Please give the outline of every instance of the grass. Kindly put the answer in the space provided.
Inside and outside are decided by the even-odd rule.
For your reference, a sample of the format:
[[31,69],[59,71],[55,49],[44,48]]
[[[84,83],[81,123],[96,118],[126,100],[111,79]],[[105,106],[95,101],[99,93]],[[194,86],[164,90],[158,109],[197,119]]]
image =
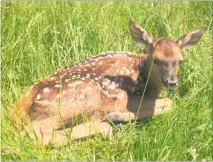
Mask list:
[[[2,21],[1,34],[2,40],[1,53],[2,51],[1,96],[2,118],[1,141],[2,147],[9,147],[9,150],[2,150],[1,160],[112,160],[184,160],[212,160],[212,55],[212,14],[211,2],[160,2],[155,6],[150,2],[11,2],[2,2]],[[67,146],[58,148],[53,146],[45,147],[34,143],[30,139],[15,135],[14,127],[9,118],[11,110],[10,105],[16,103],[25,92],[27,87],[55,71],[102,52],[111,51],[131,51],[140,53],[141,49],[131,38],[128,29],[128,22],[131,18],[142,26],[155,37],[167,36],[176,39],[185,33],[206,25],[208,29],[199,43],[187,50],[183,51],[184,61],[180,68],[179,76],[181,84],[180,88],[174,93],[166,93],[173,101],[172,110],[167,114],[163,115],[141,122],[136,125],[130,124],[120,124],[121,129],[115,128],[115,132],[112,140],[104,140],[99,137],[92,138],[71,142]]]

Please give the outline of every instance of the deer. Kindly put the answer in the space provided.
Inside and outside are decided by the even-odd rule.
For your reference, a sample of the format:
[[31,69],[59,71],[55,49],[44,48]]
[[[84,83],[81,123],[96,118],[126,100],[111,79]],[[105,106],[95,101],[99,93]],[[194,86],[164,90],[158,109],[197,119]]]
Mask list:
[[52,74],[32,85],[27,92],[14,107],[11,116],[12,120],[20,130],[23,135],[29,135],[31,138],[41,142],[46,145],[50,143],[66,145],[69,139],[74,140],[98,134],[106,138],[113,136],[111,122],[125,122],[142,119],[165,113],[169,111],[173,100],[166,98],[160,98],[161,90],[166,89],[174,91],[179,85],[177,74],[179,66],[183,59],[181,50],[197,43],[201,38],[206,28],[204,27],[188,33],[176,40],[165,37],[159,38],[154,38],[145,31],[142,27],[130,20],[129,23],[129,28],[132,38],[147,51],[147,54],[138,54],[131,52],[109,52],[103,53],[62,69]]

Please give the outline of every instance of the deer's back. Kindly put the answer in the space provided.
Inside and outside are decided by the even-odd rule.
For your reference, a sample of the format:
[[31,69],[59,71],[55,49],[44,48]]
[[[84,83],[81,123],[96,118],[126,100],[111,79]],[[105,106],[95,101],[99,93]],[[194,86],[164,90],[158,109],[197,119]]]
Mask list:
[[[65,68],[58,72],[54,73],[43,80],[38,82],[43,86],[38,87],[37,93],[32,109],[34,113],[34,119],[40,119],[44,118],[51,112],[53,116],[57,114],[59,106],[65,117],[68,113],[70,117],[76,114],[76,113],[80,113],[80,110],[87,111],[91,113],[101,107],[103,110],[103,99],[108,97],[106,92],[108,91],[119,88],[124,90],[128,93],[141,93],[144,85],[144,81],[140,73],[139,68],[147,56],[145,55],[140,55],[140,56],[130,53],[116,52],[118,53],[108,53],[99,55],[76,64],[73,66]],[[105,105],[107,110],[107,105],[113,106],[106,102]],[[45,86],[41,83],[45,83]]]

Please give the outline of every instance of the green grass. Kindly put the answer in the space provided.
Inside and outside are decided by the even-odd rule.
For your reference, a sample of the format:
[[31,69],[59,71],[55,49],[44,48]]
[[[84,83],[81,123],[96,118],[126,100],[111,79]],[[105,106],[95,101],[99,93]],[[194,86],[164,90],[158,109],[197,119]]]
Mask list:
[[[212,14],[212,2],[188,2],[159,2],[155,8],[152,2],[53,2],[26,2],[2,3],[2,25],[1,30],[2,44],[1,48],[2,56],[1,81],[2,130],[1,139],[2,147],[10,146],[20,150],[14,152],[7,150],[2,152],[1,160],[205,160],[212,160],[212,63]],[[104,140],[99,137],[92,138],[71,142],[66,146],[58,148],[52,146],[44,147],[33,143],[30,139],[20,136],[14,136],[15,132],[12,124],[9,119],[11,109],[10,105],[16,103],[25,92],[27,87],[55,71],[79,61],[102,52],[111,51],[125,51],[140,52],[141,50],[132,39],[129,33],[128,26],[128,22],[130,18],[141,25],[151,34],[156,37],[166,36],[176,39],[185,33],[206,25],[208,29],[200,42],[196,45],[183,52],[184,58],[184,62],[181,66],[179,76],[181,83],[180,88],[174,93],[166,93],[173,101],[172,109],[169,113],[144,121],[140,122],[136,125],[130,124],[120,124],[121,129],[115,128],[115,132],[112,140]]]

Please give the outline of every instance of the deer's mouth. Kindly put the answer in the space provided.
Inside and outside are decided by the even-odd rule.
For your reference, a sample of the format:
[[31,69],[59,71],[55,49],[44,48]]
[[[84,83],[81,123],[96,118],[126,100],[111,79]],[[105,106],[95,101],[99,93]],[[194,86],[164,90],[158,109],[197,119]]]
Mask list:
[[163,84],[166,89],[172,91],[176,90],[178,87],[178,82],[174,83],[169,83],[168,81],[164,81],[163,79]]

